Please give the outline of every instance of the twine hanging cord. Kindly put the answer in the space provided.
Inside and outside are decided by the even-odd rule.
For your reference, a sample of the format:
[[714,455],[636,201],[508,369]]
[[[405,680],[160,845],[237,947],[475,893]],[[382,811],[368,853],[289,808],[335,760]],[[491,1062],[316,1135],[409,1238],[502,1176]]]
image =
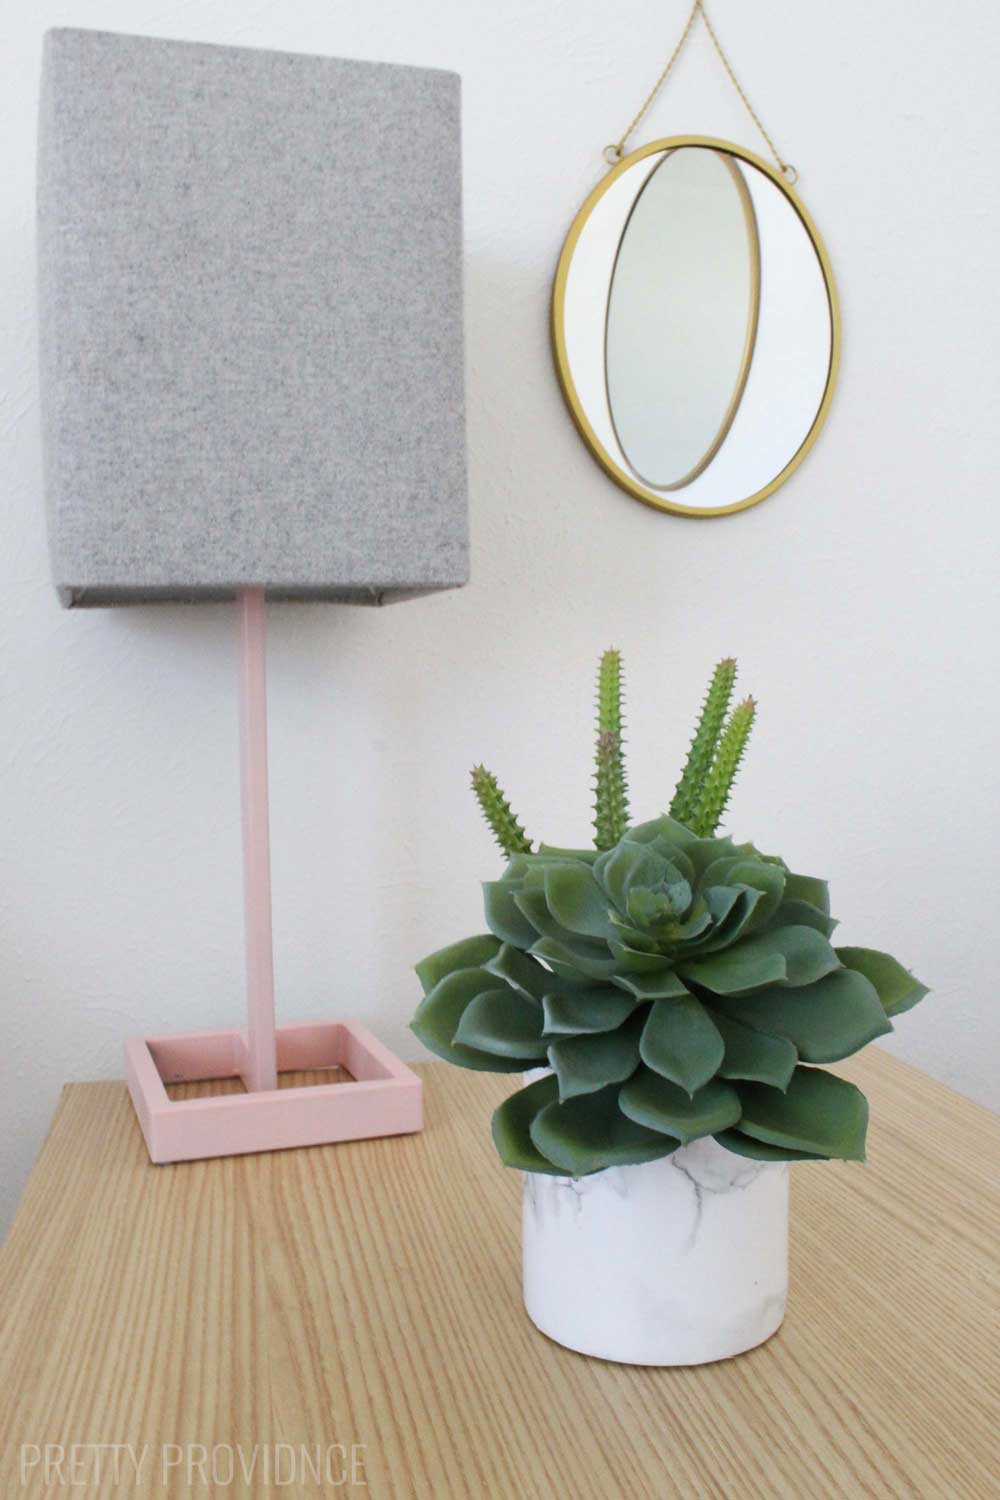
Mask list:
[[703,20],[714,48],[731,82],[768,148],[781,174],[791,186],[799,179],[796,169],[782,158],[739,81],[713,27],[702,0],[694,0],[684,28],[665,66],[647,97],[619,140],[604,148],[603,157],[609,165],[616,165],[624,156],[626,143],[643,119],[667,80],[699,16]]

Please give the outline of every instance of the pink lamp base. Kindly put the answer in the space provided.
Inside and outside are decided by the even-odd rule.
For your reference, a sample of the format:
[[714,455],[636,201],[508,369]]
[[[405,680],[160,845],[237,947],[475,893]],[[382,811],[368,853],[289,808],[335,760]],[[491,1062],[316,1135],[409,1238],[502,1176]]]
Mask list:
[[250,1065],[246,1033],[235,1030],[127,1040],[125,1049],[129,1090],[152,1162],[159,1164],[282,1149],[420,1131],[422,1127],[422,1081],[356,1020],[294,1024],[276,1028],[278,1072],[342,1067],[353,1081],[172,1101],[164,1084],[241,1077],[246,1081]]

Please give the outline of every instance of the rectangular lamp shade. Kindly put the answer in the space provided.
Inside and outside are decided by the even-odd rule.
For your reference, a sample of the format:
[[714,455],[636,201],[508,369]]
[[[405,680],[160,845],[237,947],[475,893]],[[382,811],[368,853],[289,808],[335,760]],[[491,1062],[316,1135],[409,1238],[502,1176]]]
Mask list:
[[41,380],[46,498],[54,579],[65,605],[232,598],[243,587],[264,587],[272,597],[377,603],[463,584],[468,570],[463,382],[460,79],[445,71],[60,29],[46,37],[41,94],[38,177]]

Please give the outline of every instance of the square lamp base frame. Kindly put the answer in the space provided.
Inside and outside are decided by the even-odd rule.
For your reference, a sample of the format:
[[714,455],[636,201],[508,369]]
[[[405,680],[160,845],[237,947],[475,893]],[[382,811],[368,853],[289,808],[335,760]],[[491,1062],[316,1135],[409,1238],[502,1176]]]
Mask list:
[[343,1067],[352,1081],[179,1100],[169,1098],[164,1084],[241,1077],[249,1090],[250,1063],[247,1034],[239,1029],[127,1040],[126,1049],[128,1087],[152,1162],[159,1164],[308,1146],[422,1130],[422,1087],[420,1079],[356,1020],[283,1025],[275,1030],[278,1072]]

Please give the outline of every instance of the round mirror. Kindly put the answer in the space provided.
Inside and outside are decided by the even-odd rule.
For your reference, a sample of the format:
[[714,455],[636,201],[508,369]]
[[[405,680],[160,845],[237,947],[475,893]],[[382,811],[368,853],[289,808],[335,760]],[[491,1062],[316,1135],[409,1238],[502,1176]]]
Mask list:
[[730,143],[699,137],[679,137],[652,143],[622,160],[593,191],[571,227],[557,270],[553,303],[553,335],[559,378],[575,421],[595,457],[618,484],[651,506],[684,514],[720,516],[765,499],[793,471],[816,437],[831,398],[838,356],[839,332],[836,298],[828,258],[806,210],[781,176],[756,156]]

